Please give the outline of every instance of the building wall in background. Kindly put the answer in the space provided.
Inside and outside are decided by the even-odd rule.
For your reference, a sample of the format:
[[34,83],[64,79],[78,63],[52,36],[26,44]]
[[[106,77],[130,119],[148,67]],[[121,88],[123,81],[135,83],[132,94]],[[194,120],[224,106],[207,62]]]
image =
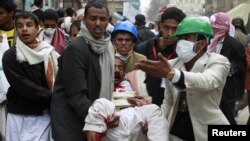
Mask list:
[[217,12],[226,12],[230,10],[235,7],[241,3],[248,1],[250,0],[205,0],[205,6],[204,4],[205,11],[205,15],[210,16],[214,13]]
[[175,5],[179,8],[183,10],[187,15],[204,15],[204,9],[203,7],[205,3],[205,0],[170,0],[170,3]]
[[[18,8],[19,9],[27,11],[29,11],[29,10],[31,6],[34,2],[34,0],[15,0],[13,1],[17,4]],[[45,10],[49,8],[53,8],[57,7],[55,5],[55,1],[58,1],[56,0],[44,0],[43,10]]]
[[[108,7],[110,11],[110,13],[112,13],[116,11],[123,11],[123,2],[129,0],[103,0],[106,1],[108,3]],[[63,7],[65,8],[72,7],[76,9],[76,10],[81,8],[83,3],[85,3],[89,0],[62,0],[63,2]],[[28,11],[32,4],[33,4],[34,0],[14,0],[17,5],[19,9],[23,10]],[[57,9],[59,6],[59,0],[44,0],[44,6],[43,10],[44,10],[48,8],[52,8]]]

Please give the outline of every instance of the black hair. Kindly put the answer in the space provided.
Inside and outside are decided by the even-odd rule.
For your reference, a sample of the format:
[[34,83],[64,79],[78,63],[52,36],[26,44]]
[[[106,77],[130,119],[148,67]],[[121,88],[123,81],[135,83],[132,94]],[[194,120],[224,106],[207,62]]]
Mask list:
[[0,0],[0,7],[4,8],[7,12],[15,11],[13,12],[15,12],[17,8],[17,6],[14,2],[13,0]]
[[34,0],[34,5],[36,5],[38,7],[42,5],[43,4],[43,0]]
[[169,19],[173,19],[180,23],[186,16],[186,15],[181,9],[174,7],[169,7],[171,8],[167,8],[163,13],[161,17],[161,20],[162,24],[165,20]]
[[60,18],[64,17],[66,12],[65,11],[63,8],[61,8],[57,10],[58,17]]
[[247,33],[246,26],[245,28],[244,22],[242,18],[235,18],[232,20],[232,24],[236,27],[234,28],[239,28],[243,33],[247,35]]
[[70,29],[74,26],[76,26],[79,31],[81,28],[81,20],[76,20],[74,21],[73,21],[70,27]]
[[100,9],[105,8],[107,12],[108,15],[107,15],[109,18],[109,11],[107,7],[107,5],[104,1],[100,0],[93,0],[89,1],[85,7],[84,16],[87,17],[89,8],[94,7]]
[[30,12],[24,11],[19,13],[18,13],[15,18],[15,26],[17,27],[16,23],[17,25],[17,20],[21,18],[26,19],[31,18],[29,19],[33,20],[36,26],[37,27],[38,27],[39,21],[38,17],[34,14]]
[[201,34],[197,34],[197,41],[204,40],[205,39],[206,40],[207,39],[206,35]]
[[66,15],[72,17],[75,13],[76,15],[76,11],[72,8],[70,7],[65,10]]
[[36,9],[38,10],[34,10],[32,13],[36,15],[40,21],[43,21],[44,17],[44,14],[42,10],[40,9]]
[[51,9],[46,9],[48,10],[44,11],[44,20],[43,21],[47,19],[54,20],[55,20],[57,24],[59,19],[57,12],[55,10]]
[[146,24],[146,17],[142,14],[137,14],[135,17],[135,25],[141,26]]

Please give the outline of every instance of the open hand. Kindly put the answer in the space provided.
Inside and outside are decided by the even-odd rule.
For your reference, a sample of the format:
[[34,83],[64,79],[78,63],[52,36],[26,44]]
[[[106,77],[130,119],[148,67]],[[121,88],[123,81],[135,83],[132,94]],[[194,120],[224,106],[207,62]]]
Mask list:
[[169,64],[167,59],[163,56],[162,55],[161,53],[158,53],[158,58],[160,59],[156,61],[148,60],[141,60],[137,63],[135,65],[135,69],[140,69],[148,74],[152,75],[153,76],[162,78],[167,76],[168,73],[173,69],[170,64]]

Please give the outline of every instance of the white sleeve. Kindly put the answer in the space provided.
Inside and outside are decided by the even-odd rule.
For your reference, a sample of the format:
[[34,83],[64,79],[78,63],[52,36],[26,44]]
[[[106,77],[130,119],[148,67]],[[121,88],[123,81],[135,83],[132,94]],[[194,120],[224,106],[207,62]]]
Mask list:
[[174,83],[177,83],[179,81],[181,74],[179,70],[177,69],[175,69],[175,73],[171,81]]
[[100,133],[102,133],[106,132],[107,128],[107,126],[105,120],[107,120],[107,118],[115,115],[115,105],[110,101],[104,98],[100,98],[95,101],[89,109],[87,117],[85,119],[85,125],[83,129],[83,131],[92,131]]

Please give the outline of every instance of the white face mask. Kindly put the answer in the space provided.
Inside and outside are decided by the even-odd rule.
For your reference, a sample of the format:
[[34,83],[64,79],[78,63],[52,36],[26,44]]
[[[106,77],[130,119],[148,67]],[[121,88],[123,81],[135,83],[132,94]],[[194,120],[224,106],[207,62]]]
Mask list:
[[195,42],[195,43],[190,41],[184,40],[179,40],[177,43],[176,52],[178,56],[184,63],[188,62],[195,57],[197,53],[196,53],[193,51],[194,49],[195,44],[199,42]]
[[55,30],[55,28],[44,28],[44,32],[49,36],[52,36],[54,34]]

